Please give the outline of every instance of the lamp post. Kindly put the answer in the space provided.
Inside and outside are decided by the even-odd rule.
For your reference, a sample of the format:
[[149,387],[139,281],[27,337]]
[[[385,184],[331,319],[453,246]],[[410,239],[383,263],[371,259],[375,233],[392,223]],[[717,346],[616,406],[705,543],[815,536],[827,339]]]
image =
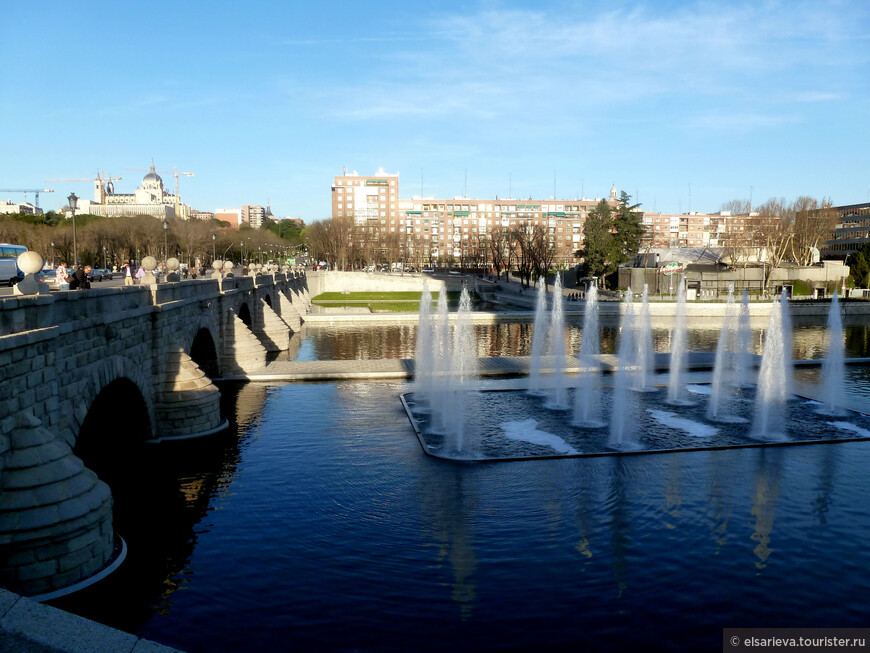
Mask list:
[[73,235],[73,247],[74,269],[75,271],[78,267],[77,241],[76,232],[76,223],[75,214],[77,207],[78,198],[73,191],[68,197],[68,203],[72,213]]
[[216,258],[216,251],[215,247],[216,235],[214,234],[212,234],[213,246],[213,257],[212,261],[214,261]]
[[164,232],[164,262],[168,257],[168,246],[167,242],[168,226],[168,220],[164,219],[162,223],[163,228]]
[[54,249],[55,245],[53,241],[50,242],[51,252],[51,264],[53,268],[55,266],[54,257]]
[[104,268],[107,268],[107,249],[105,245],[104,245],[102,249],[103,249],[104,261]]
[[240,240],[241,256],[241,264],[244,268],[245,261],[244,254],[244,240],[242,240],[241,242]]

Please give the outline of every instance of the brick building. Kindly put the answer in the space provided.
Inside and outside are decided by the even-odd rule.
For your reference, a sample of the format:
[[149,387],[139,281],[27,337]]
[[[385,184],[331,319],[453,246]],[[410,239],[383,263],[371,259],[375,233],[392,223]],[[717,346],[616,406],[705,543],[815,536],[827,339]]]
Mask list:
[[[491,259],[488,252],[489,242],[495,232],[525,225],[544,228],[555,253],[553,264],[558,267],[570,267],[576,263],[573,253],[582,245],[584,224],[587,214],[601,199],[590,199],[473,199],[465,197],[443,198],[415,196],[403,199],[399,193],[399,175],[381,171],[369,177],[347,172],[334,178],[332,188],[332,218],[352,221],[352,244],[365,250],[364,255],[368,260],[391,262],[402,260],[421,266],[432,265],[458,265],[462,267],[486,266]],[[616,207],[617,191],[614,186],[607,201],[611,206]]]

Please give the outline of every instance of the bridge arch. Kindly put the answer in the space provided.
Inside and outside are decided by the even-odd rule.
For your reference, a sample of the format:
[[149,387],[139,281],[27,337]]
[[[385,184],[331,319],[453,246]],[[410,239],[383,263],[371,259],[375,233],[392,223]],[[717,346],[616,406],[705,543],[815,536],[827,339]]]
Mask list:
[[152,424],[146,400],[136,383],[128,378],[117,378],[103,387],[96,396],[79,428],[79,432],[73,451],[91,469],[102,479],[109,473],[119,458],[126,456],[130,449],[152,437]]
[[210,329],[205,326],[201,326],[194,336],[193,340],[190,347],[190,357],[211,380],[220,376],[220,365],[216,342]]
[[252,315],[250,309],[247,304],[243,302],[239,306],[237,311],[237,315],[248,328],[251,329],[253,324]]
[[[73,431],[70,446],[74,447],[87,417],[93,410],[94,404],[104,389],[117,380],[124,379],[130,382],[128,388],[134,389],[145,405],[146,423],[150,429],[154,423],[154,410],[150,366],[144,362],[135,362],[123,356],[113,355],[97,363],[87,382],[77,387],[78,395],[71,398],[72,410],[72,427]],[[126,422],[124,405],[130,402],[138,402],[129,393],[117,396],[117,409],[111,412],[121,417],[120,424]],[[113,395],[117,386],[111,390]]]

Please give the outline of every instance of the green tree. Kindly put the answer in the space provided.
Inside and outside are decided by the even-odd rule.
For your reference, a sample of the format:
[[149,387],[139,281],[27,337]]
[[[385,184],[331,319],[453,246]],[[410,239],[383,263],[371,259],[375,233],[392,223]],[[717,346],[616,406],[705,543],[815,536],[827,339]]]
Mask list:
[[630,204],[630,196],[623,190],[613,213],[613,228],[612,251],[609,257],[612,271],[621,264],[631,260],[636,256],[639,250],[644,230],[642,222],[642,214],[639,210],[640,204]]
[[607,273],[610,265],[610,257],[613,250],[612,219],[612,209],[605,200],[601,200],[589,213],[584,224],[583,231],[584,240],[583,247],[576,252],[575,256],[583,259],[587,275],[592,276],[601,276]]
[[865,288],[870,287],[870,243],[864,243],[847,257],[845,262],[850,268],[850,273],[858,287]]

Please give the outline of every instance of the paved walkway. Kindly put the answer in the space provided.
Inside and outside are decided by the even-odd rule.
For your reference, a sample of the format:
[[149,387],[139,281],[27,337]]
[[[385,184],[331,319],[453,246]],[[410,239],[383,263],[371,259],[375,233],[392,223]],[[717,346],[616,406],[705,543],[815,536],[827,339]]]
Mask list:
[[[360,359],[354,360],[304,361],[273,361],[261,369],[246,374],[223,377],[217,380],[284,381],[314,381],[354,379],[401,378],[413,378],[415,366],[414,359]],[[478,374],[482,377],[526,376],[530,370],[530,356],[512,356],[508,357],[484,357],[478,359]],[[715,352],[689,352],[687,359],[687,368],[694,371],[711,370],[715,359]],[[617,357],[612,354],[603,354],[598,356],[604,374],[615,372],[618,363]],[[655,370],[661,372],[669,371],[670,353],[655,353],[654,358]],[[575,374],[582,370],[577,356],[567,356],[564,373]],[[823,359],[793,360],[794,367],[819,366]],[[554,371],[551,357],[543,357],[541,372],[546,374]],[[870,358],[848,358],[846,364],[870,364]],[[756,367],[760,364],[761,356],[753,355]]]
[[[359,360],[301,361],[273,361],[264,368],[246,374],[223,378],[223,380],[277,381],[317,381],[354,379],[413,378],[415,366],[414,359],[364,359]],[[482,377],[497,377],[527,375],[530,370],[530,356],[516,356],[512,357],[486,357],[478,359],[478,374]],[[711,369],[715,354],[707,352],[689,353],[689,369]],[[604,354],[598,357],[604,373],[613,372],[618,364],[616,355]],[[577,357],[569,355],[566,359],[565,374],[576,374],[582,370]],[[660,371],[668,370],[669,354],[655,354],[655,368]],[[554,372],[552,357],[543,357],[541,372],[545,374]]]
[[178,650],[109,627],[50,606],[38,603],[0,588],[0,651],[15,651],[21,653],[79,653],[84,652],[117,653],[172,653]]

